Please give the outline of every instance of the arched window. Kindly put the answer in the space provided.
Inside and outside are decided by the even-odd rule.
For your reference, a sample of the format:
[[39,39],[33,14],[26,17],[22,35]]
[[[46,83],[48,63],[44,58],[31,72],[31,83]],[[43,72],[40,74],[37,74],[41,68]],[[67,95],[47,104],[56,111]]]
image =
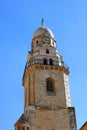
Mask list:
[[44,65],[47,65],[47,60],[48,59],[44,58]]
[[53,65],[53,59],[49,59],[49,64],[52,65]]
[[38,44],[38,40],[36,40],[37,45]]
[[46,81],[46,90],[48,94],[54,94],[54,80],[49,78],[47,78]]
[[46,54],[49,54],[49,49],[46,49]]

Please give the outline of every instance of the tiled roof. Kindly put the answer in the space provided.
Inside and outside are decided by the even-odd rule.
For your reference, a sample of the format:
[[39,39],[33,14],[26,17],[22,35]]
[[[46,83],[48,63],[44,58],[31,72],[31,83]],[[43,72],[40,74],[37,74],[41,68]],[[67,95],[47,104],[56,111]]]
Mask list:
[[87,120],[83,125],[79,130],[87,130]]
[[28,120],[30,119],[26,118],[26,117],[23,113],[21,116],[15,124],[15,125],[19,124],[23,124],[30,121]]

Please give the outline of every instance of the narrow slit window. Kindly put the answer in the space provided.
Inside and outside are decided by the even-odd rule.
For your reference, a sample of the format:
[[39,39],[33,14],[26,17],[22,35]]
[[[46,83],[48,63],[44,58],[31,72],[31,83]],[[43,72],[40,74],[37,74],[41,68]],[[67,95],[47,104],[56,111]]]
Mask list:
[[53,59],[49,59],[49,64],[52,65],[53,65]]
[[19,125],[18,130],[21,130],[20,126]]
[[27,130],[29,130],[29,127],[27,127]]
[[47,59],[45,57],[44,61],[44,65],[47,65]]
[[25,130],[25,126],[22,126],[22,130]]

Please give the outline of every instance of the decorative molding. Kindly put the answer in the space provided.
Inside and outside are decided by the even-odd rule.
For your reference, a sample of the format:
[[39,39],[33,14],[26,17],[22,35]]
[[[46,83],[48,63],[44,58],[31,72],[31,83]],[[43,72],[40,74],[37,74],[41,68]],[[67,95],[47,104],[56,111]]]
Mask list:
[[31,73],[32,70],[40,69],[43,70],[58,70],[64,72],[67,76],[69,74],[69,70],[62,66],[57,66],[43,65],[37,65],[35,64],[30,66],[26,68],[25,68],[22,82],[23,86],[25,86],[27,78],[28,73]]

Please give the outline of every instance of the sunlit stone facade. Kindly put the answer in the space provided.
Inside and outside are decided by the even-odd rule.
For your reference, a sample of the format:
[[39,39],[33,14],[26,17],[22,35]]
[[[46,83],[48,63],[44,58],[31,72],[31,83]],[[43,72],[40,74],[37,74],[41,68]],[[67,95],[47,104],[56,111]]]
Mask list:
[[31,47],[32,45],[31,51],[28,52],[28,56],[23,76],[24,96],[24,113],[15,124],[15,130],[77,130],[76,126],[76,122],[75,113],[74,107],[71,106],[68,77],[69,73],[69,69],[67,65],[64,62],[56,47],[56,41],[53,34],[50,29],[47,28],[42,25],[41,27],[36,30],[32,39]]

